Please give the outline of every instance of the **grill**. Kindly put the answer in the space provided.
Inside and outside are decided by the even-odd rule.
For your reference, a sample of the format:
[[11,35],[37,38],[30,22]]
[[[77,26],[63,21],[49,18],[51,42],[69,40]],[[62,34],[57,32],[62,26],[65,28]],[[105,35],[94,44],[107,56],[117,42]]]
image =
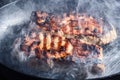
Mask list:
[[[118,41],[119,43],[119,34],[116,34],[116,28],[119,30],[119,28],[117,27],[113,27],[112,23],[115,24],[113,20],[110,16],[110,14],[108,15],[104,14],[105,9],[96,5],[95,6],[99,8],[100,11],[97,10],[93,8],[94,9],[89,9],[88,5],[89,6],[93,6],[94,1],[89,2],[89,1],[82,2],[78,0],[74,1],[71,0],[67,1],[58,1],[60,0],[55,1],[51,0],[47,1],[31,1],[26,1],[22,0],[24,1],[18,1],[14,2],[9,5],[8,6],[10,6],[9,9],[6,8],[7,6],[2,8],[0,9],[1,11],[0,15],[3,15],[0,21],[2,30],[4,30],[2,33],[1,31],[1,49],[0,53],[2,53],[0,58],[1,63],[13,69],[26,74],[33,75],[39,77],[49,78],[54,79],[58,78],[65,79],[75,79],[90,78],[107,76],[116,73],[117,65],[116,68],[113,72],[109,73],[109,69],[111,69],[112,68],[108,67],[116,62],[113,61],[110,58],[112,54],[113,52],[113,56],[118,55],[115,51],[115,49],[119,48],[119,44],[118,46],[114,48],[113,47]],[[21,43],[24,38],[24,36],[23,36],[26,32],[31,33],[30,31],[37,32],[35,33],[46,31],[44,28],[45,28],[44,23],[40,22],[41,19],[36,19],[33,11],[35,11],[38,10],[44,11],[42,13],[46,12],[50,14],[48,18],[47,16],[46,20],[49,24],[49,17],[53,18],[56,17],[51,15],[55,15],[59,18],[62,18],[58,15],[62,15],[66,12],[68,17],[68,15],[71,11],[84,14],[81,16],[88,15],[88,17],[94,16],[93,19],[98,20],[102,26],[103,32],[99,31],[101,29],[101,25],[99,29],[95,29],[91,31],[95,34],[90,34],[90,36],[95,36],[95,41],[94,40],[90,40],[91,38],[86,34],[81,35],[79,32],[79,34],[70,33],[70,31],[66,32],[68,30],[70,30],[68,26],[64,28],[64,25],[62,30],[66,39],[69,43],[69,44],[76,45],[74,44],[74,39],[83,39],[81,45],[84,50],[88,50],[87,54],[90,54],[89,53],[92,49],[99,54],[100,50],[96,50],[99,49],[103,49],[103,56],[104,54],[103,60],[105,65],[107,65],[106,68],[107,68],[103,74],[104,75],[99,75],[93,76],[88,72],[89,70],[88,66],[92,66],[91,65],[90,59],[91,60],[96,64],[100,63],[101,65],[101,59],[96,60],[87,58],[88,61],[86,62],[86,56],[84,59],[84,55],[87,56],[84,54],[80,54],[79,59],[78,57],[76,58],[79,54],[73,56],[73,53],[65,53],[60,55],[60,52],[59,52],[55,54],[52,53],[47,55],[46,50],[47,52],[51,51],[44,48],[42,49],[43,53],[42,53],[43,58],[40,58],[41,54],[37,55],[37,58],[33,55],[27,56],[29,57],[24,56],[24,53],[25,52],[21,52],[17,53],[16,51],[19,47],[21,51],[22,50],[27,49],[27,52],[32,51],[28,49],[30,48],[25,48],[25,44],[23,47]],[[43,39],[48,39],[49,37],[47,33],[52,29],[54,34],[55,34],[59,32],[59,30],[54,30],[55,29],[48,27],[47,32],[43,32],[45,33],[45,36],[43,33],[40,35],[43,35]],[[80,25],[76,25],[77,21],[71,20],[71,24],[74,24],[71,26],[75,26],[73,29],[78,31],[82,28],[78,26]],[[62,47],[58,49],[61,49],[56,51],[64,50],[62,51],[67,52],[67,47],[63,46],[59,46]],[[37,27],[36,26],[36,25],[41,26],[43,30],[39,31],[39,29],[35,30],[30,30]],[[108,3],[103,1],[99,3],[108,9],[108,5],[103,5],[103,3]],[[42,40],[40,40],[39,38],[37,43],[36,41],[35,44],[39,44],[39,46]],[[101,35],[94,35],[98,33],[95,33],[98,31],[101,33]],[[55,41],[54,39],[52,43],[57,44],[53,42],[58,41],[55,37]],[[86,28],[83,30],[87,30],[89,34],[89,30],[90,29]],[[59,37],[58,42],[63,42],[59,39],[63,37]],[[89,40],[87,44],[82,44],[86,42],[87,42],[86,39]],[[113,48],[114,52],[107,50],[109,49],[113,50],[111,49]],[[103,23],[100,21],[102,16],[103,20]],[[95,45],[96,43],[92,44],[96,41],[97,42],[98,46]],[[110,60],[110,65],[106,60],[108,61],[109,58]],[[59,28],[61,28],[62,29],[60,24],[59,23]],[[85,65],[89,62],[90,64],[90,65]],[[21,38],[21,41],[18,39],[16,38]],[[96,65],[92,67],[95,69]],[[45,7],[44,4],[48,4]],[[2,34],[5,30],[5,34]],[[37,34],[33,34],[34,37]],[[26,53],[25,55],[27,55],[30,53]],[[99,37],[100,39],[102,42],[99,41]],[[97,0],[95,2],[98,4]],[[10,14],[12,15],[8,16],[6,16]],[[51,35],[49,36],[55,36],[53,35],[49,34]],[[31,15],[31,20],[30,21],[30,17]],[[13,16],[15,17],[17,18],[13,18]],[[60,19],[55,18],[56,19],[58,20]],[[18,42],[20,41],[20,45]],[[47,46],[46,44],[45,42],[45,46]],[[81,51],[79,47],[78,50],[80,50]],[[110,52],[111,54],[107,54]],[[96,74],[96,72],[92,71]],[[58,7],[53,7],[56,6]],[[67,28],[66,30],[64,29]],[[74,48],[73,51],[75,50]],[[54,49],[53,52],[55,51]],[[71,57],[72,54],[72,59]]]

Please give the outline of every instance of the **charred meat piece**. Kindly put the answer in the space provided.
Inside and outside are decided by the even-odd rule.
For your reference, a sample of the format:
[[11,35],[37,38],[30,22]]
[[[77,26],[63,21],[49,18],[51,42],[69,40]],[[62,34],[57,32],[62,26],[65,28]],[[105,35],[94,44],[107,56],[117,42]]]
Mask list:
[[[24,53],[29,53],[32,51],[34,51],[38,59],[46,59],[49,65],[52,61],[50,60],[63,60],[61,59],[73,61],[72,59],[69,59],[69,55],[71,58],[75,55],[77,55],[77,58],[80,58],[84,57],[84,59],[86,58],[93,53],[94,58],[101,60],[102,60],[103,56],[102,49],[102,45],[109,43],[115,39],[117,38],[116,32],[114,28],[109,32],[108,33],[103,35],[104,31],[103,33],[102,26],[91,16],[81,15],[77,13],[78,14],[68,14],[70,15],[65,14],[61,16],[53,15],[51,15],[45,12],[41,11],[33,11],[31,15],[31,21],[36,25],[34,28],[30,29],[30,34],[26,34],[24,39],[22,39],[22,43],[20,45],[20,50],[26,52]],[[97,61],[96,65],[93,65],[93,73],[95,69],[96,70],[101,69],[100,73],[101,72],[102,72],[104,68],[104,64],[99,63],[99,61]],[[109,34],[113,34],[111,35],[115,37],[110,38]],[[107,36],[107,41],[106,39]],[[103,36],[100,36],[101,35]]]

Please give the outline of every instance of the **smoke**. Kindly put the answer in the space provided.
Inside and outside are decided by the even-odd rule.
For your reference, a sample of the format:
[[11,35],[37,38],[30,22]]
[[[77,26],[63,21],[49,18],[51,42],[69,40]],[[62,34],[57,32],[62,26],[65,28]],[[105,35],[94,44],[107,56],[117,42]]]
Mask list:
[[[120,56],[119,51],[120,53],[120,48],[119,50],[120,44],[119,46],[120,40],[119,32],[120,28],[119,29],[120,21],[120,13],[119,15],[120,9],[120,1],[118,0],[19,0],[17,1],[11,2],[11,3],[4,6],[0,8],[0,30],[0,39],[1,43],[0,45],[3,47],[0,47],[1,51],[0,52],[0,62],[6,65],[9,65],[12,69],[12,66],[15,70],[20,69],[19,71],[23,72],[27,74],[33,75],[47,77],[44,75],[48,75],[48,78],[51,77],[53,78],[53,74],[50,75],[49,68],[46,68],[46,69],[46,73],[42,73],[41,75],[40,70],[37,69],[41,66],[42,67],[47,67],[46,65],[42,66],[35,64],[37,62],[31,61],[35,66],[32,70],[30,66],[26,67],[26,64],[29,64],[29,61],[28,63],[26,62],[20,63],[16,61],[11,57],[10,58],[11,45],[12,45],[15,38],[20,36],[26,32],[25,26],[28,25],[27,22],[29,21],[30,17],[32,11],[40,10],[42,11],[46,11],[49,13],[59,14],[63,14],[64,12],[68,12],[72,11],[75,12],[86,13],[89,15],[93,16],[98,19],[102,17],[105,23],[105,26],[107,30],[111,29],[110,25],[111,26],[114,26],[117,31],[118,39],[104,47],[104,61],[106,68],[104,73],[100,76],[93,76],[89,74],[88,77],[89,78],[102,77],[111,75],[120,72],[119,68],[120,64],[120,59],[119,61]],[[56,73],[56,77],[58,76],[56,72],[52,72],[55,74]],[[79,72],[82,73],[79,75],[82,75],[83,72]],[[14,34],[17,32],[19,34]],[[56,69],[59,71],[59,68]],[[70,73],[69,73],[70,76],[72,74]],[[71,73],[73,74],[75,74],[76,73]],[[12,29],[16,28],[15,29],[15,30]],[[69,75],[68,74],[64,74],[67,75]],[[44,68],[41,69],[43,69],[45,70]],[[70,69],[72,68],[67,68]],[[24,25],[25,23],[26,25]],[[64,68],[63,70],[65,70]],[[85,71],[84,69],[83,71]],[[85,73],[84,75],[86,75]],[[41,63],[42,65],[42,62]]]
[[[10,29],[11,29],[11,25],[12,26],[23,24],[29,20],[31,13],[35,8],[33,7],[35,7],[33,3],[31,2],[27,2],[25,6],[24,7],[25,8],[22,8],[23,6],[20,4],[24,2],[17,1],[13,1],[15,2],[11,2],[11,3],[4,6],[0,8],[0,23],[1,25],[0,26],[1,30],[0,39],[4,37],[3,35],[4,35],[9,32],[11,32],[12,33]],[[32,6],[29,6],[30,5]]]
[[[118,67],[120,66],[120,60],[117,60],[120,58],[119,55],[120,57],[119,52],[120,50],[119,49],[120,45],[119,47],[119,39],[120,41],[119,33],[120,27],[119,29],[120,21],[120,13],[119,15],[120,9],[120,2],[117,0],[88,0],[90,1],[86,0],[87,1],[78,0],[78,4],[76,8],[76,11],[79,12],[84,12],[93,16],[97,18],[103,18],[105,24],[104,27],[106,28],[107,32],[111,29],[111,26],[114,26],[117,31],[118,38],[115,41],[104,47],[104,61],[106,68],[104,74],[101,76],[89,76],[89,78],[98,77],[108,76],[113,74],[118,73],[120,72]],[[111,35],[110,35],[111,37],[113,36]]]

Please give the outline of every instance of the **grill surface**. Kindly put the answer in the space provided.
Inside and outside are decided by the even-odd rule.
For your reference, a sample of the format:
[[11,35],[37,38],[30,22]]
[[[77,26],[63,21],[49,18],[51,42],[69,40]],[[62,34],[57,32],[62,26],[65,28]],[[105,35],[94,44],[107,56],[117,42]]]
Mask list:
[[[29,19],[30,13],[35,10],[41,8],[41,10],[44,10],[52,13],[55,12],[61,13],[65,11],[69,10],[70,6],[72,10],[73,10],[77,8],[82,7],[78,10],[80,10],[80,12],[86,12],[86,11],[90,14],[96,17],[102,17],[106,19],[105,23],[107,21],[113,24],[117,30],[117,32],[119,32],[120,18],[119,19],[120,15],[118,14],[119,12],[119,8],[120,4],[119,1],[115,0],[117,1],[108,0],[110,1],[95,1],[91,0],[91,2],[87,1],[71,1],[73,0],[67,1],[68,0],[64,1],[68,4],[67,7],[64,3],[64,2],[58,0],[54,2],[54,0],[46,1],[37,1],[30,0],[32,1],[27,1],[21,0],[23,1],[14,2],[8,5],[1,8],[0,9],[0,15],[1,30],[1,43],[2,41],[0,48],[1,48],[0,55],[0,62],[5,65],[12,69],[16,70],[23,73],[28,74],[34,75],[40,77],[41,77],[40,75],[36,75],[34,74],[34,70],[29,67],[28,71],[25,64],[25,63],[18,64],[20,63],[16,61],[13,61],[13,59],[10,54],[11,48],[11,44],[13,43],[13,39],[19,35],[14,35],[13,33],[19,32],[23,26],[27,25],[28,24],[22,25],[23,22],[27,22]],[[118,35],[118,39],[114,42],[106,46],[105,45],[104,56],[105,56],[104,59],[106,66],[106,71],[103,76],[100,76],[101,77],[112,75],[118,73],[119,73],[119,62],[120,64],[119,57],[119,44],[120,40]],[[45,4],[47,4],[47,5],[43,7],[41,7]],[[64,8],[60,5],[65,5],[63,6],[67,8]],[[89,78],[92,78],[94,76],[89,76]],[[16,27],[15,30],[13,30],[13,27]],[[5,34],[10,35],[5,37]],[[55,6],[59,6],[57,8],[53,7]],[[50,6],[51,6],[49,9],[47,8]],[[80,2],[79,3],[79,4],[76,3]],[[57,4],[58,2],[59,4],[59,5]],[[37,5],[37,6],[35,5],[36,3]],[[2,32],[6,31],[5,32],[5,33]],[[37,74],[39,73],[37,72],[36,72]],[[99,76],[95,76],[98,77],[100,77]],[[52,3],[50,4],[47,3]],[[3,36],[3,41],[2,39]],[[9,43],[8,41],[9,38]],[[41,5],[38,5],[39,4]],[[29,6],[30,5],[32,6]],[[86,6],[87,5],[89,6]],[[9,15],[11,16],[8,16]],[[119,36],[119,33],[118,34]]]

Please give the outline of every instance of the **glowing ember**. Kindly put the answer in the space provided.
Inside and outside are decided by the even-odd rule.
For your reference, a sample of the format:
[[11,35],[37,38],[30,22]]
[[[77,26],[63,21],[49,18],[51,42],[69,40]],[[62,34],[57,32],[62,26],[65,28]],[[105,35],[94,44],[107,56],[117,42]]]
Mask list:
[[[79,14],[78,13],[76,14],[70,13],[69,15],[65,13],[64,15],[60,16],[55,15],[51,15],[45,12],[35,11],[37,12],[33,12],[31,18],[31,24],[37,24],[30,29],[29,33],[24,36],[24,40],[22,37],[20,45],[20,51],[24,52],[24,55],[28,57],[31,55],[37,56],[35,57],[42,60],[43,59],[45,59],[51,67],[52,66],[54,65],[50,63],[54,60],[66,60],[76,62],[78,58],[79,60],[83,60],[86,58],[92,56],[91,58],[97,59],[93,62],[94,64],[93,68],[94,67],[96,66],[97,67],[103,71],[104,71],[104,65],[102,61],[103,56],[102,51],[102,47],[100,46],[109,43],[117,37],[114,29],[109,32],[111,33],[102,34],[104,33],[101,26],[93,17]],[[111,34],[115,37],[111,38],[110,38],[106,35]],[[107,41],[106,38],[109,38]],[[74,58],[75,57],[77,58]]]

